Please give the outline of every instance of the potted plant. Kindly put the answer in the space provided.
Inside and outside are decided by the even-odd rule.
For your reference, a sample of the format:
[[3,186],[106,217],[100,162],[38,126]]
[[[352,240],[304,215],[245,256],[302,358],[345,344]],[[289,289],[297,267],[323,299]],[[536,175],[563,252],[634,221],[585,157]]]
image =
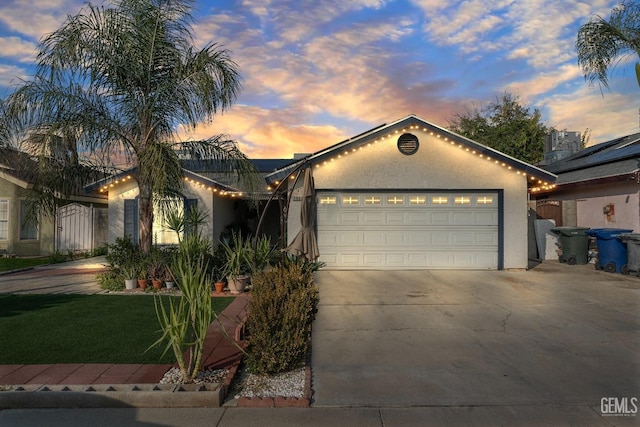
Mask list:
[[141,264],[138,269],[138,286],[142,289],[146,289],[146,288],[148,284],[148,275],[147,266],[143,264]]
[[137,274],[136,266],[132,264],[127,264],[122,267],[122,271],[125,279],[125,289],[132,290],[136,288],[137,284],[136,278]]
[[162,282],[165,275],[165,267],[160,261],[154,261],[149,264],[148,271],[149,277],[151,278],[152,284],[155,289],[160,289],[162,286]]
[[232,294],[240,294],[244,291],[249,279],[248,273],[249,269],[248,250],[249,246],[247,242],[243,242],[240,233],[236,234],[234,233],[230,242],[220,242],[223,248],[226,256],[226,261],[224,269],[227,275],[229,289]]
[[224,278],[226,274],[226,270],[223,265],[223,267],[215,268],[213,270],[213,274],[215,279],[214,282],[214,286],[217,294],[219,294],[223,293],[223,291],[226,285],[224,281]]
[[174,287],[175,282],[173,276],[169,267],[165,267],[164,272],[164,280],[165,284],[168,289],[173,289]]

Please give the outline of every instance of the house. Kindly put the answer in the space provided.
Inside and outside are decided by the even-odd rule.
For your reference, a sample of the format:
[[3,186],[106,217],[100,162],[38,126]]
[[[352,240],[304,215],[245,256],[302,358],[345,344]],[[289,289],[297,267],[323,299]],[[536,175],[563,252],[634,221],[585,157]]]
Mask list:
[[[104,197],[93,195],[84,195],[80,190],[73,195],[57,210],[55,218],[40,215],[34,220],[29,216],[30,193],[34,185],[34,173],[37,169],[37,163],[27,154],[8,147],[1,147],[0,152],[0,252],[21,256],[47,256],[56,250],[65,251],[88,251],[106,244],[106,201]],[[26,163],[30,167],[23,167]]]
[[569,156],[545,166],[545,170],[558,176],[555,188],[540,188],[532,193],[532,207],[540,218],[553,219],[558,226],[577,226],[593,228],[616,228],[640,230],[640,132],[588,147]]
[[312,167],[317,197],[317,238],[321,260],[331,269],[525,269],[528,264],[528,192],[538,188],[552,188],[556,179],[556,174],[518,160],[426,121],[412,114],[394,122],[377,127],[296,161],[267,175],[268,184],[284,187],[296,181],[288,217],[287,235],[290,242],[300,228],[300,207],[302,180],[293,179],[307,166]]

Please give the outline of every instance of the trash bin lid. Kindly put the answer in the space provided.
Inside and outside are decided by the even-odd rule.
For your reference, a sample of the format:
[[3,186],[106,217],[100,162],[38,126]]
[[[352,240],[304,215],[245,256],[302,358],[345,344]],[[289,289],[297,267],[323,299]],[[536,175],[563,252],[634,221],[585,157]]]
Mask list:
[[585,235],[590,229],[585,227],[563,226],[559,227],[555,227],[550,230],[555,233],[560,235],[567,236]]
[[634,230],[629,229],[609,228],[596,228],[589,231],[586,233],[590,236],[603,239],[611,239],[616,237],[621,234],[630,233]]
[[623,241],[635,241],[640,242],[640,234],[638,233],[625,233],[617,236],[617,238]]

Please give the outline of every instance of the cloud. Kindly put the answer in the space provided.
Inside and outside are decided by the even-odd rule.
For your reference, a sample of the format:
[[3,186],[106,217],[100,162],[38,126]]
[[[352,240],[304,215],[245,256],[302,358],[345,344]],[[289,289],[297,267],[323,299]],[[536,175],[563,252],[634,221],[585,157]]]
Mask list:
[[[26,71],[22,68],[15,66],[3,64],[0,64],[0,87],[6,88],[10,92],[14,89],[16,85],[21,84],[21,80],[27,80],[29,77]],[[0,92],[0,98],[3,98],[6,94]]]
[[597,89],[589,88],[585,85],[573,93],[548,96],[544,101],[550,112],[549,124],[557,128],[583,132],[588,127],[591,131],[590,145],[602,142],[633,133],[638,132],[638,121],[637,84],[634,91],[628,91],[608,92],[603,95]]
[[37,47],[35,43],[30,42],[18,37],[12,36],[14,37],[0,37],[0,51],[3,57],[14,58],[19,62],[26,63],[32,63],[35,61],[37,53]]
[[0,8],[0,20],[6,28],[17,34],[28,36],[31,40],[38,40],[43,36],[52,32],[59,28],[69,14],[74,15],[80,10],[84,3],[83,1],[71,0],[38,0],[36,8],[32,0],[10,0]]
[[505,88],[505,90],[512,93],[516,93],[524,99],[530,102],[539,95],[551,92],[567,82],[575,81],[575,79],[582,77],[582,72],[577,65],[564,65],[551,71],[536,74],[527,80],[509,83]]
[[211,124],[198,126],[194,132],[188,133],[183,133],[183,138],[202,139],[221,134],[226,134],[233,140],[237,141],[240,149],[248,156],[254,158],[292,158],[294,153],[311,153],[336,143],[346,138],[344,132],[331,125],[300,125],[300,117],[297,111],[266,109],[248,106],[238,105],[223,115],[217,116]]

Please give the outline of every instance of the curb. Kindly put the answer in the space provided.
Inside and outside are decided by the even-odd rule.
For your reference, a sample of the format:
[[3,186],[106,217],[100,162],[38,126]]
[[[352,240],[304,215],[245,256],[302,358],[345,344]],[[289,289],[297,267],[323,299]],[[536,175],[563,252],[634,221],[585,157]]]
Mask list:
[[220,407],[223,401],[226,387],[222,384],[212,383],[204,384],[170,384],[106,385],[31,385],[13,386],[12,390],[0,392],[0,408],[4,409],[27,408],[112,408],[135,407],[143,408],[164,407],[174,408],[187,407]]

